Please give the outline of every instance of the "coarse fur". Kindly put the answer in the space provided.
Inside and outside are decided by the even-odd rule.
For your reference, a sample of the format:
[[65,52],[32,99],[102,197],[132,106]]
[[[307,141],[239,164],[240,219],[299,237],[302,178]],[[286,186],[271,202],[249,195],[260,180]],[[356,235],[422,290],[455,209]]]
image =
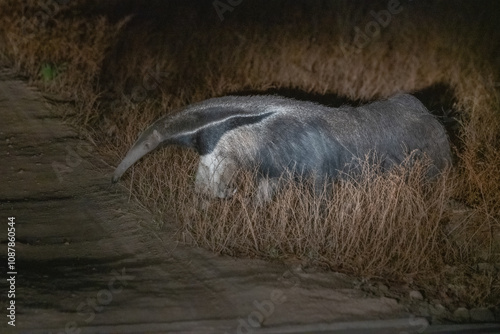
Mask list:
[[429,112],[417,98],[407,94],[400,94],[386,100],[374,102],[360,107],[343,106],[339,108],[333,108],[315,103],[274,96],[229,96],[211,99],[190,105],[173,115],[161,118],[144,131],[115,171],[112,182],[116,182],[127,169],[143,156],[163,144],[175,144],[194,148],[201,157],[195,183],[196,190],[216,197],[225,198],[234,194],[233,176],[239,169],[258,170],[259,181],[257,200],[269,201],[278,186],[277,180],[286,172],[299,178],[312,177],[319,185],[328,179],[334,180],[347,173],[355,172],[359,161],[367,157],[374,162],[378,161],[383,171],[402,163],[409,154],[413,156],[425,156],[431,160],[433,168],[429,173],[434,176],[452,162],[448,138],[443,127]]

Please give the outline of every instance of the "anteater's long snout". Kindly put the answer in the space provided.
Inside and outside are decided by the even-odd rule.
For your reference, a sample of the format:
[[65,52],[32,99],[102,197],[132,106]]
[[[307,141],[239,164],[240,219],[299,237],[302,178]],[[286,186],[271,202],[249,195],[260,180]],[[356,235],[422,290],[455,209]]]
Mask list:
[[117,175],[116,172],[112,177],[111,181],[113,184],[117,182],[118,182],[119,178],[120,180],[121,175]]
[[144,150],[141,147],[141,145],[137,145],[130,150],[115,170],[111,180],[113,182],[111,183],[116,183],[121,177],[129,168],[146,154],[149,152]]
[[116,183],[126,171],[135,161],[131,161],[130,157],[127,155],[124,159],[115,170],[111,179],[112,183]]

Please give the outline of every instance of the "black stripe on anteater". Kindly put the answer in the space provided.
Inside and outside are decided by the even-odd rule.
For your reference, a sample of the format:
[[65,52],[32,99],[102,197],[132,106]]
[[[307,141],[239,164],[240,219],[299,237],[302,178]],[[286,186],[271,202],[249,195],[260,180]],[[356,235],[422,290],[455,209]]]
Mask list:
[[[223,135],[228,132],[242,126],[254,124],[261,122],[275,112],[269,112],[258,114],[252,114],[232,109],[229,113],[224,110],[220,110],[220,108],[211,108],[212,110],[206,110],[198,116],[206,116],[204,117],[193,117],[200,126],[190,126],[192,129],[179,133],[172,137],[172,141],[177,144],[183,146],[192,147],[201,155],[206,155],[212,153]],[[223,118],[220,117],[223,114]]]

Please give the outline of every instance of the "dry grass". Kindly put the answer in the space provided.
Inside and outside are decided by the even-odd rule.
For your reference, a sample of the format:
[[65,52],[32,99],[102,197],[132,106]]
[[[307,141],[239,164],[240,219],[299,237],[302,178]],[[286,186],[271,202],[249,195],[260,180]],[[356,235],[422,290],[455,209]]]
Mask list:
[[[424,176],[426,167],[422,164],[410,170],[401,167],[387,174],[378,173],[374,167],[364,162],[361,175],[354,177],[349,177],[331,187],[325,186],[320,195],[312,191],[310,179],[300,183],[289,181],[274,200],[262,207],[254,204],[255,184],[252,173],[246,173],[239,179],[243,181],[242,190],[229,200],[205,201],[190,192],[180,190],[177,205],[178,219],[184,224],[184,233],[198,244],[218,252],[279,258],[285,256],[295,256],[351,273],[376,276],[387,276],[397,280],[408,276],[427,274],[435,269],[436,264],[443,264],[447,253],[439,254],[447,247],[435,247],[440,243],[446,243],[443,221],[447,218],[447,202],[452,190],[447,173],[433,182],[425,180]],[[179,184],[167,184],[168,189],[174,189]],[[188,186],[188,181],[181,188]]]
[[[127,10],[114,15],[118,1],[74,0],[54,11],[42,28],[26,33],[25,25],[41,9],[38,1],[19,2],[1,0],[0,7],[5,19],[0,22],[0,62],[16,68],[42,89],[72,101],[78,110],[72,121],[93,133],[93,139],[115,165],[134,141],[138,133],[159,116],[192,102],[233,92],[285,87],[318,94],[334,93],[352,99],[368,100],[388,96],[399,91],[416,91],[442,82],[453,90],[456,100],[453,109],[461,118],[460,136],[464,146],[458,151],[454,171],[431,183],[421,180],[423,166],[410,171],[398,170],[386,175],[373,174],[367,166],[361,178],[336,184],[327,197],[316,197],[294,182],[263,210],[250,205],[251,182],[243,182],[245,190],[229,201],[210,201],[203,210],[190,210],[198,201],[191,192],[196,160],[194,153],[170,149],[153,154],[137,165],[128,177],[132,194],[149,207],[180,223],[181,236],[217,252],[278,258],[295,256],[347,272],[361,275],[411,281],[436,295],[441,293],[464,305],[493,305],[500,299],[499,277],[473,269],[478,262],[500,263],[500,93],[496,83],[500,82],[500,59],[496,53],[500,46],[500,37],[491,13],[498,9],[462,1],[453,9],[447,9],[445,3],[405,2],[403,12],[393,17],[391,24],[367,45],[346,55],[339,45],[352,46],[354,26],[362,27],[372,19],[368,11],[386,9],[386,2],[336,4],[322,1],[284,6],[284,2],[243,2],[221,23],[206,16],[213,9],[208,5],[151,2],[153,16],[129,18]],[[130,0],[123,6],[144,10],[144,5]],[[159,79],[153,85],[150,77]]]

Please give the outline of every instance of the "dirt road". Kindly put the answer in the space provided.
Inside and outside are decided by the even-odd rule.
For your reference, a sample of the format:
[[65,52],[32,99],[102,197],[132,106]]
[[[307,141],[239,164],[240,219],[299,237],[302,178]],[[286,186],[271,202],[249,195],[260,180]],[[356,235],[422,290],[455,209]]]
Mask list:
[[[171,226],[154,231],[151,214],[129,200],[125,188],[110,185],[110,169],[95,155],[91,145],[79,139],[76,132],[51,111],[40,94],[6,69],[0,72],[0,152],[1,158],[0,219],[3,227],[0,236],[2,246],[1,265],[7,264],[7,225],[9,217],[15,217],[15,265],[10,271],[15,271],[14,278],[15,298],[5,298],[11,286],[3,284],[1,333],[289,333],[349,332],[354,333],[419,332],[431,329],[426,319],[413,317],[401,303],[392,298],[371,296],[356,287],[353,279],[336,273],[306,272],[299,267],[262,261],[218,256],[204,250],[178,244],[171,236]],[[6,308],[15,301],[15,323]]]

